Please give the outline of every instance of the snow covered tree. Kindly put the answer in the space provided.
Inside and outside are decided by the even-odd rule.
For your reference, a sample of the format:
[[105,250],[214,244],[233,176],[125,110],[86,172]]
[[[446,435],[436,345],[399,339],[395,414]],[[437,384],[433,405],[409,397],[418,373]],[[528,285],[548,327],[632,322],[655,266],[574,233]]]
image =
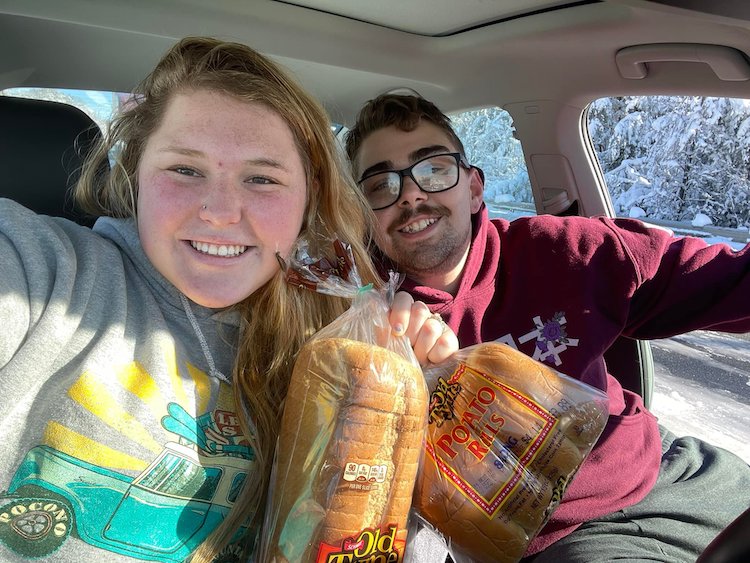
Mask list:
[[750,179],[748,172],[750,137],[750,108],[744,100],[679,96],[667,96],[612,98],[598,100],[589,107],[589,131],[618,215],[640,216],[641,212],[649,218],[691,222],[699,213],[708,216],[715,225],[730,227],[747,227],[750,223]]
[[483,170],[485,174],[485,202],[501,204],[512,202],[534,203],[523,153],[520,144],[513,136],[513,127],[510,115],[505,111],[498,108],[486,108],[480,110],[465,112],[452,117],[452,124],[456,133],[463,142],[469,161]]

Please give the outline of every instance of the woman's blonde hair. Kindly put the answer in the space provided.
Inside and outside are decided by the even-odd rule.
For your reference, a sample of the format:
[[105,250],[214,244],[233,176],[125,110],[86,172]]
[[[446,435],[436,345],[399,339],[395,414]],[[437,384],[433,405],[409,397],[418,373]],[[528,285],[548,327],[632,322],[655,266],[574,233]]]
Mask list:
[[[135,217],[138,166],[148,138],[157,128],[169,102],[176,93],[203,89],[223,93],[244,101],[262,104],[277,113],[289,125],[307,174],[307,207],[301,234],[321,239],[339,238],[351,244],[363,283],[376,282],[377,277],[367,252],[372,221],[371,212],[351,179],[324,109],[276,64],[245,45],[210,38],[190,37],[180,41],[171,48],[134,93],[135,101],[115,118],[101,145],[90,155],[76,190],[76,198],[88,213],[117,217]],[[295,357],[304,342],[316,331],[342,313],[349,306],[347,301],[289,286],[280,270],[269,282],[237,306],[243,319],[239,348],[233,375],[236,409],[255,452],[256,479],[248,479],[241,495],[224,521],[193,555],[193,561],[210,561],[226,546],[236,531],[250,520],[250,531],[261,523],[280,417]],[[102,177],[102,165],[113,148],[118,155],[111,171]]]

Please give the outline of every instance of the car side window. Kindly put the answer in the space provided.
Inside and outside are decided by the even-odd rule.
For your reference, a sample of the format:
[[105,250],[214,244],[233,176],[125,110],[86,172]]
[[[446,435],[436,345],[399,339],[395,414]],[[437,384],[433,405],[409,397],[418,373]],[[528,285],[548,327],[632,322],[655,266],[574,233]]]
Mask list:
[[[750,223],[750,100],[688,96],[607,97],[593,102],[588,109],[586,123],[616,216],[637,218],[668,228],[677,236],[691,235],[705,238],[708,243],[725,243],[738,250],[748,242]],[[680,435],[693,435],[725,448],[750,461],[750,444],[735,430],[746,426],[747,405],[750,400],[750,335],[695,331],[671,338],[651,341],[654,364],[654,392],[651,410],[667,428]],[[711,417],[700,415],[702,411],[711,412]]]
[[750,221],[750,100],[689,96],[641,96],[596,99],[588,110],[588,129],[617,216],[638,218],[670,228],[677,234],[696,234],[711,240],[726,241],[739,248],[747,242]]
[[130,94],[96,91],[48,88],[11,88],[0,91],[0,95],[51,101],[67,104],[76,107],[84,112],[99,126],[102,131],[106,131],[107,126],[115,110],[120,107],[131,99]]
[[529,177],[520,143],[514,136],[514,129],[510,114],[501,108],[493,107],[463,112],[450,115],[451,122],[466,151],[466,155],[470,163],[482,169],[485,175],[485,184],[484,199],[492,217],[502,217],[508,219],[536,214]]

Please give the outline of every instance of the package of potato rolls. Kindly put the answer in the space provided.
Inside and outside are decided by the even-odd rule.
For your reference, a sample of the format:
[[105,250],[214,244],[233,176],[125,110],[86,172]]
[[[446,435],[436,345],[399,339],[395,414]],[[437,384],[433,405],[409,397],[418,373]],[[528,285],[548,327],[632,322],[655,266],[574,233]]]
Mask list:
[[414,492],[414,505],[421,518],[445,539],[449,553],[457,563],[472,561],[515,562],[521,559],[529,543],[558,505],[567,486],[603,430],[608,416],[607,395],[601,391],[561,373],[504,344],[484,343],[460,350],[449,361],[423,369],[430,394],[428,434],[425,459]]
[[421,369],[407,338],[393,336],[388,319],[390,289],[362,287],[348,246],[340,241],[333,241],[334,255],[325,258],[306,241],[300,241],[287,268],[288,282],[324,293],[353,299],[350,309],[314,335],[300,351],[293,370],[281,422],[260,549],[260,562],[309,562],[402,561],[414,485],[424,452],[427,418],[428,392]]

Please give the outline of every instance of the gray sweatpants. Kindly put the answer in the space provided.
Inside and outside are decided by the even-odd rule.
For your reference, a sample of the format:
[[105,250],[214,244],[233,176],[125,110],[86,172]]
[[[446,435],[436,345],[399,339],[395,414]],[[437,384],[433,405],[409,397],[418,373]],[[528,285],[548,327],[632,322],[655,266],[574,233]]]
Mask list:
[[730,452],[692,437],[677,437],[662,428],[663,455],[659,476],[654,487],[644,499],[635,505],[593,521],[588,522],[535,557],[527,558],[523,562],[544,563],[574,562],[587,563],[622,561],[693,562],[720,531],[750,506],[750,468],[747,463]]

